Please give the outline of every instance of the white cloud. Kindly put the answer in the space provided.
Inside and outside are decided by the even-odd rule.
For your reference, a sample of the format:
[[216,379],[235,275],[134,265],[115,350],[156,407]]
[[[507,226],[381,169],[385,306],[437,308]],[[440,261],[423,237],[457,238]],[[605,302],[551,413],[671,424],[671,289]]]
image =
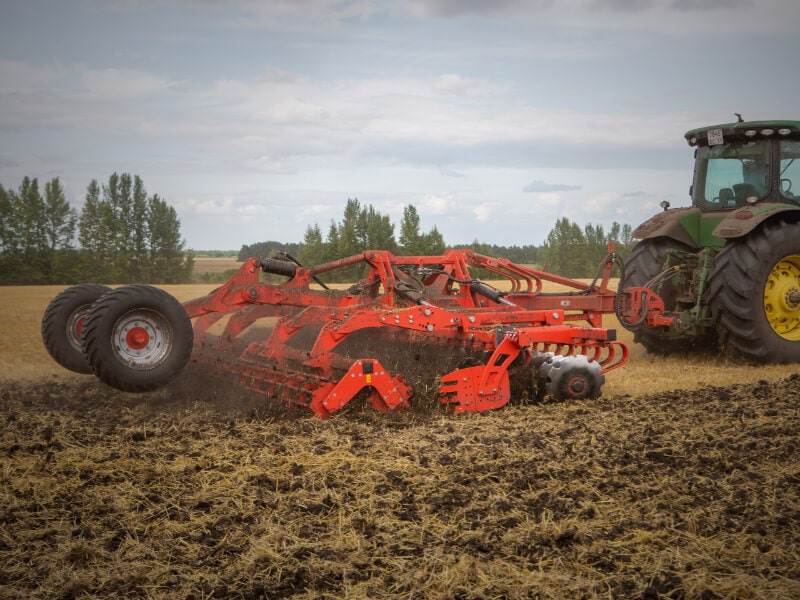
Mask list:
[[536,213],[541,211],[547,214],[551,214],[556,210],[560,209],[562,205],[562,199],[560,194],[555,192],[537,193],[536,199],[531,206],[531,212]]
[[366,19],[376,12],[376,2],[369,0],[270,0],[266,2],[262,0],[238,0],[242,7],[260,21],[266,24],[273,24],[285,17],[299,17],[332,24],[343,20],[354,19]]
[[248,158],[244,159],[243,163],[247,168],[266,173],[279,174],[292,174],[297,172],[296,167],[291,166],[288,161],[281,157],[277,157],[270,155],[263,155],[253,158]]
[[324,126],[324,122],[330,120],[331,116],[327,109],[315,102],[294,97],[287,97],[272,103],[266,103],[255,110],[251,116],[256,120],[279,125],[283,124],[298,125],[311,125]]
[[433,82],[432,89],[437,93],[444,95],[471,97],[487,96],[496,96],[505,93],[496,83],[492,83],[487,80],[463,77],[462,75],[454,73],[449,73],[440,76]]
[[300,207],[300,214],[306,217],[314,217],[329,214],[332,208],[330,204],[326,204],[313,203]]
[[[614,214],[619,214],[618,211],[622,210],[623,202],[623,197],[621,193],[617,192],[604,192],[590,195],[584,203],[584,209],[586,214],[592,216],[606,216]],[[632,203],[632,200],[627,201]]]
[[136,69],[98,69],[79,64],[67,66],[56,64],[37,66],[19,61],[0,60],[0,79],[4,82],[0,97],[0,128],[15,129],[30,127],[82,128],[90,127],[95,130],[136,130],[141,122],[146,120],[153,107],[151,103],[168,101],[175,81]]
[[237,208],[236,212],[246,217],[250,217],[263,215],[268,213],[269,209],[266,205],[262,204],[251,203],[249,204],[245,204]]
[[[549,230],[555,217],[638,222],[639,214],[662,199],[683,203],[692,170],[665,176],[690,151],[680,138],[685,130],[743,111],[749,119],[791,116],[799,84],[789,76],[800,6],[795,0],[710,1],[668,0],[410,0],[275,0],[181,0],[183,6],[149,0],[75,2],[73,28],[45,20],[39,3],[22,3],[13,16],[28,15],[25,27],[5,19],[0,27],[0,179],[12,187],[24,176],[61,175],[80,196],[91,177],[102,179],[115,169],[141,174],[150,189],[176,203],[185,225],[200,220],[213,236],[217,222],[231,221],[225,233],[248,243],[265,239],[299,240],[307,223],[339,218],[347,197],[392,208],[395,224],[408,203],[453,240],[501,237],[535,244],[539,229]],[[722,93],[736,80],[781,81],[781,93],[765,97],[757,86],[741,87],[734,100]],[[691,83],[686,73],[702,73],[702,84]],[[149,20],[160,25],[146,30],[132,26]],[[628,190],[645,190],[639,197],[624,194]]]
[[523,188],[523,192],[530,193],[555,192],[560,191],[576,191],[582,189],[582,185],[574,185],[555,183],[557,184],[548,183],[540,179],[539,180],[535,180]]
[[204,216],[229,216],[233,213],[235,206],[234,198],[229,196],[227,197],[202,199],[190,197],[179,199],[173,202],[177,209]]
[[494,216],[496,216],[500,204],[496,202],[485,202],[479,204],[472,209],[472,211],[475,217],[476,221],[481,222],[489,221]]
[[444,215],[456,208],[456,205],[452,196],[453,195],[440,196],[442,195],[431,195],[424,197],[417,208],[420,214],[425,215]]
[[[486,164],[503,164],[519,144],[529,148],[551,146],[551,159],[558,158],[557,148],[566,144],[629,144],[631,132],[646,130],[649,136],[639,141],[652,147],[674,144],[676,117],[633,114],[612,117],[562,108],[550,108],[523,102],[509,109],[501,99],[486,96],[478,103],[462,104],[461,99],[489,87],[484,81],[447,73],[438,79],[401,77],[322,82],[284,74],[277,78],[221,79],[208,83],[175,80],[134,69],[91,69],[83,65],[40,67],[6,60],[0,64],[0,78],[13,81],[9,92],[0,92],[0,130],[49,127],[124,136],[158,143],[179,143],[218,161],[232,162],[251,171],[279,174],[300,173],[315,166],[340,164],[345,161],[426,164],[449,173],[464,173],[458,166],[464,153],[473,154]],[[484,145],[491,150],[475,154]]]
[[553,4],[553,0],[494,0],[490,1],[482,0],[412,0],[398,3],[403,6],[412,14],[419,17],[436,17],[455,18],[469,15],[487,17],[503,16],[523,10],[538,11],[545,10]]
[[573,25],[594,28],[607,28],[612,27],[623,30],[654,31],[678,37],[701,35],[709,39],[728,37],[744,33],[757,34],[772,34],[795,31],[797,19],[800,14],[800,6],[793,0],[565,0],[558,8],[572,8],[559,13],[558,18],[562,23],[571,16]]
[[464,173],[456,170],[445,167],[439,167],[439,173],[445,176],[450,177],[457,178],[461,178],[466,177]]

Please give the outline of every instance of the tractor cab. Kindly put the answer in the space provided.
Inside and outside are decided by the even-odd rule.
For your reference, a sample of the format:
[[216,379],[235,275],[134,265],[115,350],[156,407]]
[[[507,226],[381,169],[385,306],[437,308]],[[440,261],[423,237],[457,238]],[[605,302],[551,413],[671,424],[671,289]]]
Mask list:
[[693,205],[704,211],[723,211],[737,209],[762,202],[800,204],[800,122],[793,121],[781,122],[774,121],[742,122],[690,130],[685,136],[690,145],[696,147],[694,179],[691,191]]
[[690,191],[692,207],[669,209],[669,202],[661,202],[665,212],[656,215],[632,231],[635,238],[645,239],[657,237],[671,239],[695,250],[708,247],[723,248],[727,240],[744,237],[763,223],[785,213],[797,213],[800,209],[800,121],[741,121],[733,123],[709,126],[692,130],[684,134],[689,145],[695,148],[695,163],[693,181]]

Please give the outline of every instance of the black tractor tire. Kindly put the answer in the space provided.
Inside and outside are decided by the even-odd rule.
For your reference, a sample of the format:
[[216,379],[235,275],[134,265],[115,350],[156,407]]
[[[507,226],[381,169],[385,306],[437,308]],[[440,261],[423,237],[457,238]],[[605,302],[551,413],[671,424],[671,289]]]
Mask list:
[[779,219],[765,223],[745,237],[731,240],[717,256],[709,285],[709,302],[719,335],[723,351],[733,358],[753,364],[775,364],[800,362],[800,223]]
[[181,303],[165,291],[146,285],[129,285],[110,291],[93,304],[83,329],[82,343],[89,363],[95,375],[111,387],[128,392],[145,392],[160,388],[177,376],[187,364],[192,351],[193,333],[191,322]]
[[[662,272],[667,258],[667,251],[672,249],[692,252],[690,247],[669,238],[658,237],[642,240],[636,244],[629,259],[625,263],[624,277],[620,282],[620,291],[630,287],[644,287],[646,283]],[[667,355],[691,349],[688,341],[668,337],[666,331],[661,329],[650,329],[643,326],[634,329],[634,341],[643,345],[649,353],[660,355]],[[680,290],[667,282],[654,291],[663,299],[666,311],[674,310],[676,303],[676,299],[680,294]]]
[[81,345],[81,333],[87,315],[93,303],[104,294],[110,291],[108,287],[96,284],[82,284],[67,288],[57,295],[49,304],[44,313],[41,325],[42,340],[49,354],[59,365],[73,372],[84,374],[92,373],[92,369]]

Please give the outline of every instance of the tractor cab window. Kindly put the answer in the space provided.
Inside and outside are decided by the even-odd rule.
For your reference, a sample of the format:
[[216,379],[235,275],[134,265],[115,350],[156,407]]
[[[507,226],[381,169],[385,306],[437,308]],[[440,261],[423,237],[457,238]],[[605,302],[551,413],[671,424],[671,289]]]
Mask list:
[[794,140],[781,140],[779,145],[780,151],[780,191],[782,196],[787,200],[794,203],[800,203],[800,141]]
[[715,146],[698,148],[696,161],[695,184],[695,203],[703,208],[714,210],[722,210],[738,208],[746,204],[748,198],[755,197],[760,199],[766,196],[769,190],[769,144],[765,141],[751,141],[753,142],[724,144]]

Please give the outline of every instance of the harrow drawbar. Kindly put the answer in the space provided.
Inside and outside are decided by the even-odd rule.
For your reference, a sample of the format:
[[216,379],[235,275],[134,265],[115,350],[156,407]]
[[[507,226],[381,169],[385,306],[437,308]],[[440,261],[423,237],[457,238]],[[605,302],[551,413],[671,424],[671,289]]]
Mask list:
[[[396,256],[386,251],[372,251],[308,268],[287,257],[248,259],[225,284],[203,297],[181,304],[163,292],[148,286],[127,286],[110,291],[76,285],[54,301],[59,322],[74,348],[76,338],[81,352],[90,349],[95,357],[108,353],[112,359],[89,361],[92,372],[111,385],[131,392],[156,388],[173,378],[191,358],[233,376],[243,387],[290,406],[304,408],[323,418],[345,407],[354,398],[363,397],[378,411],[400,411],[426,396],[434,397],[451,412],[483,411],[503,407],[512,397],[512,384],[521,382],[533,393],[547,393],[559,398],[598,397],[607,373],[628,361],[627,347],[616,340],[615,330],[602,327],[602,315],[614,312],[616,292],[606,287],[616,256],[610,244],[608,257],[594,282],[586,284],[466,250],[450,250],[439,256]],[[324,274],[341,269],[357,270],[359,282],[344,289],[334,289],[322,282]],[[556,283],[567,292],[543,293],[544,282]],[[265,282],[262,272],[283,280],[277,283]],[[486,283],[472,273],[477,269],[489,276]]]

